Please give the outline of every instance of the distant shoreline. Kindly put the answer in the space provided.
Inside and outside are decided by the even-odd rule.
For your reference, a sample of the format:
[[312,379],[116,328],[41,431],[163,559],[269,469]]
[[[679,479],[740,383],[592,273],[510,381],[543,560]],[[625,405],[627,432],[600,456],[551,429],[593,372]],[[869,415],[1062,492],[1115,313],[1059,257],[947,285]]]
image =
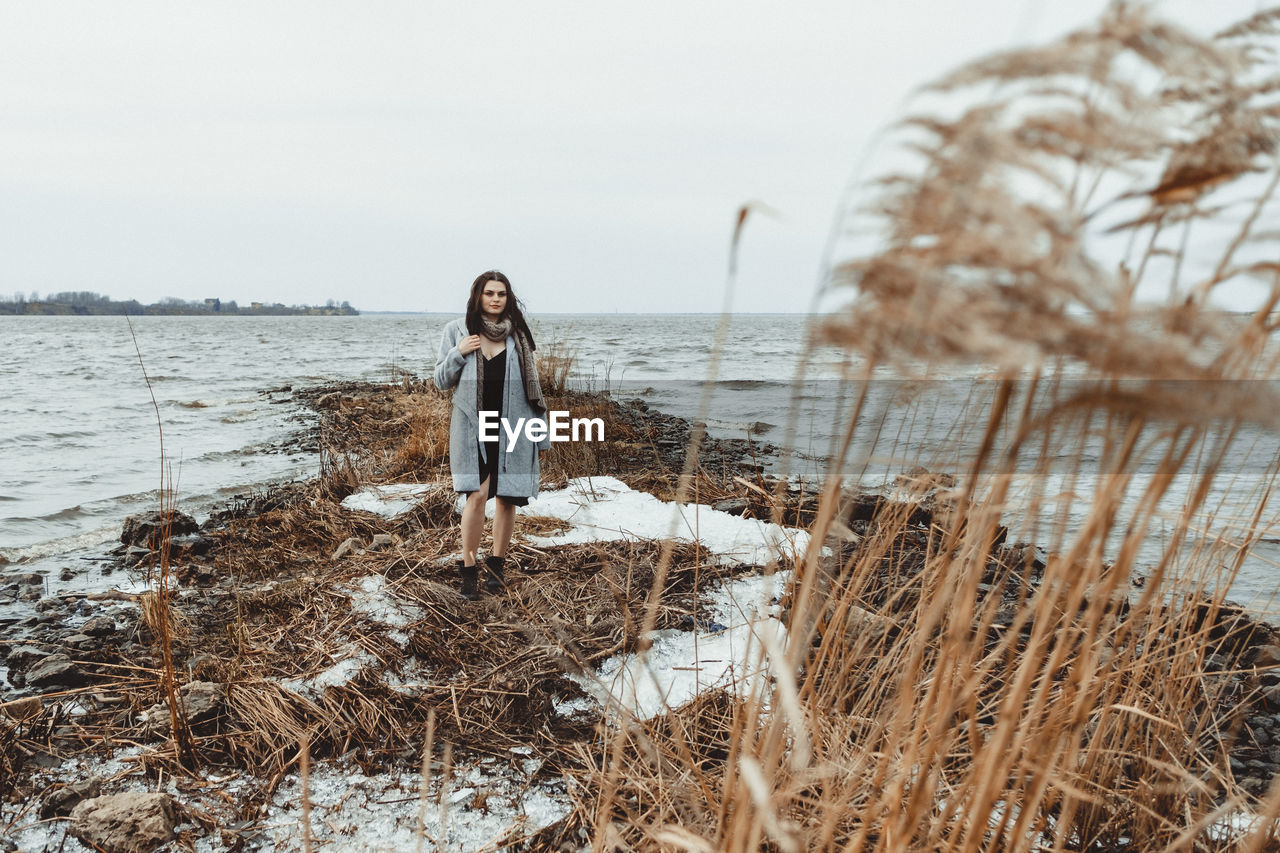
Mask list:
[[210,304],[188,303],[162,303],[143,305],[135,301],[82,304],[38,301],[17,303],[13,302],[0,302],[0,316],[201,316],[210,317],[233,316],[358,316],[361,312],[347,304],[318,306],[294,306],[254,304],[244,309],[232,302],[224,305],[217,300],[209,300]]

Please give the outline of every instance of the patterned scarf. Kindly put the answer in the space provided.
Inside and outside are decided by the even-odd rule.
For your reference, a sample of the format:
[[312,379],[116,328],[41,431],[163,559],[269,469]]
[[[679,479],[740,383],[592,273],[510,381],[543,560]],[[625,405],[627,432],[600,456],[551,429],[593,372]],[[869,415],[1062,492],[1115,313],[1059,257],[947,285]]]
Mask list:
[[[547,411],[537,375],[532,343],[522,330],[516,330],[510,318],[506,318],[496,323],[481,315],[481,327],[480,334],[492,341],[502,341],[514,334],[515,347],[520,366],[526,399],[535,412],[540,415]],[[477,412],[483,405],[484,371],[485,358],[482,351],[477,351],[476,365],[477,373]]]

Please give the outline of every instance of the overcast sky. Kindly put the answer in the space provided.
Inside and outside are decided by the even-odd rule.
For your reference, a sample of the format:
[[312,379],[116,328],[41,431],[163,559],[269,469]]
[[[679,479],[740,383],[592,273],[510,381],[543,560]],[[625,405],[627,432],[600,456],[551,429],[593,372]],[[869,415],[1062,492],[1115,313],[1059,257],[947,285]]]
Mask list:
[[[918,0],[826,2],[420,2],[180,2],[12,0],[0,6],[0,293],[87,290],[150,302],[166,296],[313,303],[336,298],[366,310],[461,311],[471,278],[489,266],[506,270],[530,311],[714,311],[720,308],[728,239],[738,205],[759,199],[781,215],[748,223],[736,311],[807,310],[841,192],[877,131],[897,119],[914,88],[976,55],[1050,37],[1090,20],[1103,0]],[[1160,8],[1193,26],[1215,28],[1257,9],[1255,0],[1173,0]]]

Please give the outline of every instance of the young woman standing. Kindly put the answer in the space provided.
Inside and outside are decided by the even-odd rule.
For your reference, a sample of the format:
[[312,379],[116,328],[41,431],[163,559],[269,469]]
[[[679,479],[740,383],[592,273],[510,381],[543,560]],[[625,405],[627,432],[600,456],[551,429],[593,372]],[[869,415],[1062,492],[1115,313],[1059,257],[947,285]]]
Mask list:
[[[443,332],[434,370],[434,382],[441,390],[454,389],[450,427],[450,467],[454,491],[467,495],[461,525],[463,559],[459,566],[462,595],[470,600],[479,599],[477,553],[483,531],[487,498],[496,498],[492,551],[486,558],[486,589],[495,593],[504,587],[504,562],[514,525],[515,507],[524,505],[539,492],[539,455],[551,446],[549,437],[537,443],[527,440],[522,429],[513,441],[500,425],[503,418],[513,425],[520,419],[544,418],[546,410],[537,373],[534,341],[507,276],[491,269],[474,280],[464,316],[448,323]],[[479,412],[495,413],[488,417],[493,438],[480,440]]]

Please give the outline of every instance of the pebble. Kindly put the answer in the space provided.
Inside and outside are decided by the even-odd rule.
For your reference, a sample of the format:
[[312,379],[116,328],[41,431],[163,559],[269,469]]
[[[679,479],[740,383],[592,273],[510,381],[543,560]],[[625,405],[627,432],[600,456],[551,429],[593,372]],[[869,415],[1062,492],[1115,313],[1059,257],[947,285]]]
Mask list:
[[31,686],[43,686],[57,684],[70,686],[83,681],[83,676],[78,666],[64,653],[56,653],[46,657],[30,668],[26,674],[27,684]]
[[82,633],[91,637],[101,637],[108,636],[115,633],[117,629],[115,623],[110,617],[104,616],[98,616],[90,619],[81,626],[80,630]]

